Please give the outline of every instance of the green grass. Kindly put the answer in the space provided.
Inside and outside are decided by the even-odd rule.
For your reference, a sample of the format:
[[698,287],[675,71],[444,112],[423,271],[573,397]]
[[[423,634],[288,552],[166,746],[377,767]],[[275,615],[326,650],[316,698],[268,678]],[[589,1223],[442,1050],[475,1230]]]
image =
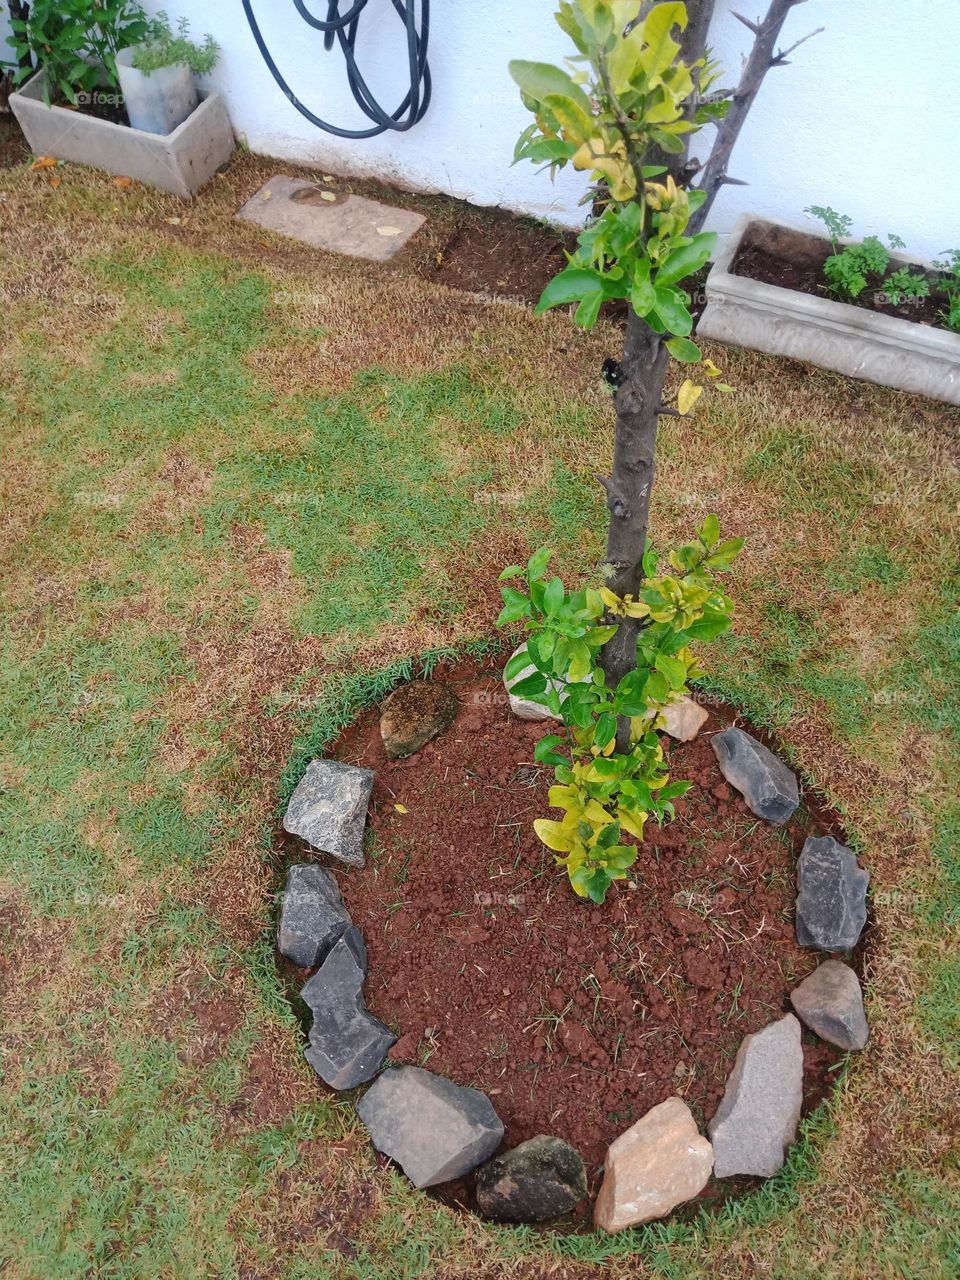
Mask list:
[[[0,416],[15,461],[4,475],[4,629],[0,639],[0,937],[5,965],[0,1104],[0,1271],[15,1277],[287,1276],[333,1280],[461,1275],[539,1280],[541,1274],[848,1276],[948,1275],[956,1263],[957,1168],[942,1152],[960,1023],[956,774],[960,751],[956,570],[949,533],[959,491],[942,449],[956,414],[815,372],[798,383],[786,365],[744,353],[717,353],[736,391],[691,422],[665,422],[653,529],[660,544],[680,541],[710,508],[749,543],[729,587],[739,610],[735,631],[710,649],[704,685],[779,733],[792,760],[839,805],[870,867],[880,929],[871,961],[875,1042],[841,1074],[837,1096],[812,1115],[782,1174],[714,1213],[687,1212],[614,1238],[489,1227],[446,1210],[373,1161],[348,1101],[324,1096],[300,1058],[300,1027],[272,958],[273,822],[304,766],[364,707],[451,654],[497,655],[511,638],[494,635],[497,570],[547,541],[570,580],[591,569],[602,549],[604,506],[594,475],[607,464],[610,404],[595,375],[616,334],[574,335],[565,319],[500,308],[464,326],[455,305],[414,277],[272,254],[230,217],[239,193],[267,176],[245,159],[172,231],[180,207],[135,191],[124,203],[104,180],[69,170],[54,204],[38,206],[30,173],[10,175],[8,201],[20,241],[0,261],[0,283],[19,282],[55,227],[70,229],[57,288],[11,291]],[[307,318],[276,300],[283,291],[327,298]],[[227,1016],[222,1033],[199,1057],[213,1003]],[[870,415],[871,436],[844,415],[850,397]],[[430,342],[390,325],[412,310]],[[108,302],[92,311],[71,300],[95,294]]]

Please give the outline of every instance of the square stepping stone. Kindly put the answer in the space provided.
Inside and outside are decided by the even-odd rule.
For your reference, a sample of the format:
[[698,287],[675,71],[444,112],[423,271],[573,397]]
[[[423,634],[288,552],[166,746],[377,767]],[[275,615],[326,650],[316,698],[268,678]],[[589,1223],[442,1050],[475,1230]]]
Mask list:
[[273,177],[240,208],[236,217],[299,240],[319,249],[378,262],[390,261],[426,221],[422,215],[365,198],[338,191],[321,182],[278,174]]

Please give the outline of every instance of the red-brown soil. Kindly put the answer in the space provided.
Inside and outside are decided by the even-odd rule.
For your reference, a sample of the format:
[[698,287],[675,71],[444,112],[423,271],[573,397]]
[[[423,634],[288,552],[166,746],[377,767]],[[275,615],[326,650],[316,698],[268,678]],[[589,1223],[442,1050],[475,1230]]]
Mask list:
[[[712,734],[735,717],[729,709],[712,705],[710,722],[692,744],[666,744],[673,777],[694,780],[671,825],[651,825],[629,884],[615,884],[601,908],[578,899],[530,825],[536,816],[551,816],[546,800],[552,772],[532,763],[535,742],[555,726],[522,722],[510,715],[498,672],[463,663],[439,674],[454,687],[462,707],[452,727],[412,757],[390,762],[383,751],[376,708],[369,710],[331,747],[330,755],[377,771],[369,824],[374,836],[364,872],[335,868],[348,909],[369,947],[368,1007],[401,1035],[392,1058],[419,1064],[487,1092],[504,1122],[506,1147],[543,1132],[559,1135],[580,1149],[593,1177],[610,1142],[656,1103],[680,1093],[703,1124],[715,1111],[741,1038],[784,1014],[790,990],[817,965],[820,956],[797,947],[793,927],[796,856],[809,832],[843,835],[836,821],[809,798],[782,831],[756,819],[722,778],[709,742]],[[826,1092],[840,1053],[805,1033],[805,1106],[808,1111]]]

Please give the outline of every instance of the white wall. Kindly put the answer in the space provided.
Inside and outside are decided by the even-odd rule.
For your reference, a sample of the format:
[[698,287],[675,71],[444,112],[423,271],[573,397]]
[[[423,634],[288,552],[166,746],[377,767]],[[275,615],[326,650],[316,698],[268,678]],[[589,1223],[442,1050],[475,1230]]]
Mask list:
[[[960,115],[956,103],[956,62],[960,41],[960,0],[807,0],[792,12],[784,29],[784,45],[821,25],[827,29],[797,50],[789,67],[770,72],[732,159],[731,172],[751,186],[723,189],[710,224],[727,231],[742,210],[800,220],[806,204],[829,204],[853,217],[856,233],[901,234],[912,251],[928,257],[960,243]],[[195,35],[210,30],[224,50],[211,81],[225,93],[234,126],[256,151],[350,174],[379,176],[411,188],[443,191],[481,204],[500,205],[572,226],[583,216],[578,202],[585,185],[581,176],[566,172],[554,186],[529,163],[510,167],[515,139],[529,121],[505,67],[512,56],[560,61],[570,45],[553,20],[556,0],[434,0],[430,57],[435,96],[427,118],[411,132],[357,142],[342,141],[316,129],[287,102],[263,64],[237,0],[148,0],[147,8],[190,17]],[[340,49],[325,53],[320,34],[307,28],[289,0],[252,0],[265,37],[294,92],[321,116],[351,127],[366,123],[348,93]],[[388,0],[371,0],[362,20],[360,51],[372,87],[393,107],[403,95],[404,32]],[[766,0],[719,0],[711,45],[733,81],[751,37],[729,12],[734,7],[752,16],[766,8]],[[324,16],[327,0],[312,0],[313,12]]]
[[[929,256],[960,243],[960,126],[955,97],[957,51],[960,46],[960,0],[911,0],[807,0],[789,15],[782,39],[786,45],[819,25],[827,29],[797,50],[790,66],[770,72],[735,152],[730,172],[750,182],[749,188],[725,188],[716,204],[711,226],[724,232],[745,209],[799,220],[808,203],[830,204],[853,217],[857,233],[899,233],[914,252]],[[360,175],[377,175],[415,189],[439,190],[483,204],[501,205],[573,226],[582,218],[583,179],[570,172],[554,185],[530,163],[510,168],[515,138],[529,121],[505,67],[512,56],[560,61],[570,46],[553,20],[556,0],[433,0],[430,64],[434,75],[434,99],[428,115],[411,133],[349,143],[316,130],[282,97],[259,55],[236,0],[151,0],[152,6],[189,14],[197,31],[211,30],[225,50],[213,80],[225,91],[234,125],[257,151]],[[266,39],[290,85],[308,106],[339,124],[364,124],[349,95],[338,48],[326,54],[321,36],[304,25],[289,0],[252,0]],[[361,50],[373,84],[393,106],[403,94],[404,33],[387,0],[371,0],[362,20]],[[720,0],[710,44],[733,80],[751,37],[729,13],[735,7],[753,16],[765,8],[765,0]],[[325,0],[315,0],[312,11],[325,14]]]

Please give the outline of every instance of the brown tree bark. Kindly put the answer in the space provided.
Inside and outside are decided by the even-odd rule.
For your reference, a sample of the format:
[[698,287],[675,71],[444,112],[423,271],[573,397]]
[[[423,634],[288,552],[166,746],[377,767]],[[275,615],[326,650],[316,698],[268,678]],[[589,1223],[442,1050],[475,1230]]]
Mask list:
[[[26,21],[29,16],[29,5],[23,0],[8,0],[8,9],[11,19]],[[33,63],[29,52],[25,52],[20,55],[19,62],[20,71],[33,71]]]
[[[669,359],[663,340],[641,319],[630,310],[621,369],[623,378],[615,396],[616,420],[611,477],[600,480],[606,491],[610,517],[603,575],[605,585],[619,596],[636,595],[643,579],[642,560],[646,546],[651,496],[656,473],[655,454],[659,417],[666,411],[661,400]],[[790,8],[804,0],[771,0],[767,16],[762,23],[746,23],[755,33],[755,43],[730,108],[719,129],[699,186],[707,192],[707,200],[691,221],[690,234],[697,232],[726,177],[727,162],[768,68],[784,64],[787,51],[774,55],[774,46]],[[621,622],[615,635],[601,651],[601,661],[610,690],[637,665],[636,643],[640,621],[627,618]],[[715,0],[688,0],[689,22],[682,41],[682,59],[689,63],[703,56]],[[620,717],[617,735],[617,751],[629,750],[630,720]],[[687,164],[687,154],[668,157],[672,173],[681,174]],[[641,163],[657,163],[654,156],[647,156]],[[638,174],[638,189],[642,191],[642,175]]]

